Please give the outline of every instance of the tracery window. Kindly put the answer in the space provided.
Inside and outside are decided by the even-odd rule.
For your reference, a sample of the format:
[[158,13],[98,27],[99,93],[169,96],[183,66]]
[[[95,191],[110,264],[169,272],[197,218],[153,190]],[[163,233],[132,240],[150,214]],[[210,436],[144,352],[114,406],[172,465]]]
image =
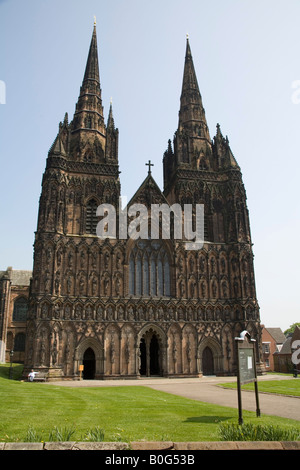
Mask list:
[[26,298],[22,297],[15,299],[14,305],[13,316],[13,321],[20,321],[25,322],[27,319],[28,306],[28,302]]
[[168,255],[162,243],[156,239],[155,241],[139,240],[135,245],[131,252],[129,260],[129,294],[137,296],[170,296],[170,267]]

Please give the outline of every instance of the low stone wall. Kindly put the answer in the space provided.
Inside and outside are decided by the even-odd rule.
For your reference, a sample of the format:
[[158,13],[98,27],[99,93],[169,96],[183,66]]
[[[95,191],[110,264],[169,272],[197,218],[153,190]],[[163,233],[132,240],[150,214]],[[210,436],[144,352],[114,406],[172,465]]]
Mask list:
[[173,442],[169,441],[155,442],[132,442],[128,443],[118,442],[55,442],[33,443],[11,442],[13,443],[0,443],[0,450],[12,450],[16,451],[25,450],[77,450],[86,450],[120,451],[124,450],[147,451],[187,451],[210,450],[286,450],[300,450],[300,441],[288,441],[284,442],[270,441],[226,441],[204,442]]

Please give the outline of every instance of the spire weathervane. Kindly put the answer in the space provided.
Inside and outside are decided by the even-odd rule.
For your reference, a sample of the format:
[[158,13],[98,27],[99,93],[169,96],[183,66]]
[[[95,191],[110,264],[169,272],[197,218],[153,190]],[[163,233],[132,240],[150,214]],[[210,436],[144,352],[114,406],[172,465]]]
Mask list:
[[94,14],[94,26],[96,26],[96,16]]
[[151,160],[149,160],[148,163],[145,163],[146,166],[148,166],[148,173],[150,176],[151,172],[151,166],[153,166],[155,165],[151,163]]

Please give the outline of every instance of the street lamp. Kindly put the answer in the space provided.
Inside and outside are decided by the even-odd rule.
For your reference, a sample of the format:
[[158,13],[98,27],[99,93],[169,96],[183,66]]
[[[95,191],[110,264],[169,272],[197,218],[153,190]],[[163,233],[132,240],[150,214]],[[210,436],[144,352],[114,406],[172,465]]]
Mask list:
[[14,352],[12,349],[10,352],[10,365],[9,378],[12,379],[12,363]]

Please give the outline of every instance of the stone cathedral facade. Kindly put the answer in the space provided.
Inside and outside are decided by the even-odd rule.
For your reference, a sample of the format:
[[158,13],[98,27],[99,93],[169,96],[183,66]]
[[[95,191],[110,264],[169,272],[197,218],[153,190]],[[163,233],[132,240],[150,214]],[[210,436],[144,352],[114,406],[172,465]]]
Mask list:
[[178,127],[163,156],[164,189],[160,189],[152,177],[150,162],[148,173],[127,206],[138,203],[150,208],[151,204],[204,204],[204,246],[198,250],[186,250],[184,240],[166,239],[98,238],[96,231],[98,222],[97,207],[105,202],[118,208],[120,193],[118,158],[118,130],[115,125],[111,105],[106,122],[103,111],[99,73],[96,30],[94,26],[85,72],[73,119],[70,123],[66,114],[48,154],[42,185],[34,247],[34,263],[29,297],[24,374],[31,368],[48,373],[49,379],[78,379],[83,365],[83,379],[136,378],[147,376],[184,377],[211,374],[235,374],[236,367],[234,338],[246,329],[257,342],[257,362],[260,362],[261,329],[255,287],[252,246],[245,190],[240,169],[231,151],[227,137],[223,137],[219,124],[214,139],[210,137],[188,39],[186,48]]

